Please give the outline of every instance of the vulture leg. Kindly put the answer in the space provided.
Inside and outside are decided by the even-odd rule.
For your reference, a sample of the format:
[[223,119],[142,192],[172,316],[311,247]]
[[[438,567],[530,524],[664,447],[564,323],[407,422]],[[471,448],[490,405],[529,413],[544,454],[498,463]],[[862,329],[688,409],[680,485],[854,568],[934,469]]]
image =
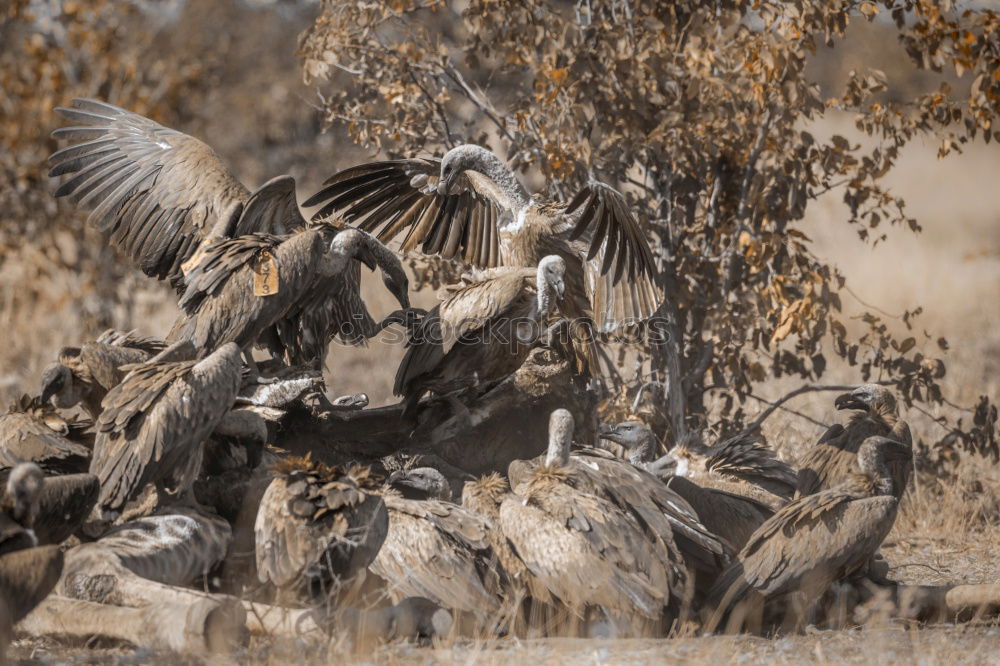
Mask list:
[[125,641],[150,650],[194,654],[229,652],[242,646],[241,633],[230,617],[229,611],[212,599],[199,599],[186,603],[172,601],[151,603],[139,608],[123,607],[52,595],[45,600],[18,625],[18,630],[33,636],[59,636],[76,638],[83,642],[99,636]]

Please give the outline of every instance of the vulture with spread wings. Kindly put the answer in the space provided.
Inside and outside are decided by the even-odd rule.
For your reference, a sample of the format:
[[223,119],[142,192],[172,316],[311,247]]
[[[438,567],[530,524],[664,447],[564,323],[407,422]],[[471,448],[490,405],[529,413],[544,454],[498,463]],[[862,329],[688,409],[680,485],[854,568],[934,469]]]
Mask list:
[[[540,203],[529,195],[508,166],[492,152],[476,145],[461,145],[449,151],[442,159],[393,160],[360,165],[333,175],[319,192],[305,202],[304,206],[324,205],[316,217],[339,213],[348,221],[359,221],[360,228],[377,233],[378,238],[386,243],[402,234],[402,251],[418,250],[482,267],[534,267],[546,255],[559,255],[567,262],[567,317],[591,322],[596,313],[596,329],[608,333],[626,324],[642,321],[652,315],[662,300],[654,282],[656,271],[653,255],[622,194],[607,185],[592,180],[567,204]],[[592,347],[586,369],[596,374],[596,361]],[[575,327],[581,336],[592,334],[591,327]]]
[[55,110],[75,125],[54,130],[53,138],[70,140],[72,144],[49,156],[50,177],[71,175],[56,191],[56,197],[68,196],[80,206],[94,206],[88,221],[98,229],[110,234],[112,243],[148,276],[178,284],[183,276],[183,267],[206,240],[236,237],[257,232],[284,235],[306,225],[296,204],[294,179],[287,175],[275,177],[253,192],[238,181],[211,147],[197,139],[116,106],[92,99],[73,99],[72,107]]
[[[371,318],[360,296],[360,277],[357,262],[348,262],[332,272],[321,272],[321,240],[329,244],[329,254],[336,250],[330,239],[338,232],[334,224],[308,226],[298,209],[293,178],[279,175],[252,193],[237,180],[213,150],[202,141],[115,106],[100,101],[76,99],[71,107],[56,110],[77,125],[57,129],[52,136],[73,142],[50,157],[50,176],[72,176],[57,189],[56,196],[68,196],[78,204],[94,206],[89,218],[95,227],[110,234],[111,242],[148,276],[168,280],[183,293],[177,335],[195,340],[200,353],[208,353],[227,341],[237,341],[243,349],[260,339],[274,354],[294,363],[307,363],[325,356],[327,342],[336,335],[356,345],[381,330]],[[397,258],[372,238],[349,244],[365,254],[351,257],[382,270],[387,285],[403,308],[408,308],[407,280]],[[252,281],[252,274],[267,265],[274,280],[267,291]]]

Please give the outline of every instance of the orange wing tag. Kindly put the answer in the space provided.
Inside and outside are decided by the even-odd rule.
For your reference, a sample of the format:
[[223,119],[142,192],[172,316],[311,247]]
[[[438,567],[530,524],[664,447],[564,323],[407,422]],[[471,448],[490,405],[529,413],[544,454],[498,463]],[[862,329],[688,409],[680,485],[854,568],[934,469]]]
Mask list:
[[253,287],[255,296],[270,296],[278,293],[279,289],[279,279],[278,266],[270,251],[265,249],[261,252],[252,269],[253,273]]

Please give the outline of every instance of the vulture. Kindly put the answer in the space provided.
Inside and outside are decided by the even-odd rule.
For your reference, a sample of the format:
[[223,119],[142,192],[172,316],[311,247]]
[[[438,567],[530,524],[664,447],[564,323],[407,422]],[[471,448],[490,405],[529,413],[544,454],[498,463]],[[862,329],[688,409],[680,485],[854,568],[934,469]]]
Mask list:
[[[185,279],[185,290],[179,301],[181,312],[168,335],[169,340],[189,340],[202,355],[233,341],[245,352],[266,332],[273,328],[266,340],[273,352],[284,352],[291,360],[309,362],[325,356],[328,339],[351,322],[370,318],[360,298],[355,260],[382,266],[394,293],[404,308],[409,306],[406,278],[398,259],[365,232],[351,228],[341,229],[323,222],[284,237],[258,233],[210,243],[203,251],[198,264],[189,271]],[[260,296],[257,290],[262,261],[273,269],[276,279],[270,294]],[[331,307],[331,301],[343,310],[332,309],[310,318],[310,307]]]
[[97,434],[90,471],[100,479],[101,489],[98,505],[101,510],[116,512],[138,495],[145,485],[155,483],[158,490],[171,486],[180,497],[190,488],[201,467],[204,441],[232,408],[241,384],[243,367],[236,343],[227,343],[200,361],[162,361],[184,344],[179,342],[147,362],[131,366],[125,379],[108,393],[102,404],[103,410],[97,422]]
[[[711,446],[706,446],[692,437],[674,446],[668,454],[675,463],[673,476],[693,479],[699,485],[749,497],[774,509],[793,496],[798,481],[795,470],[778,458],[773,450],[766,446],[759,432],[743,432]],[[654,462],[655,436],[645,424],[637,421],[627,421],[622,423],[604,426],[600,436],[627,448],[630,462],[650,465]]]
[[407,597],[423,597],[444,608],[472,614],[481,622],[491,620],[498,612],[499,573],[486,567],[492,560],[489,536],[492,527],[483,517],[450,501],[451,491],[447,481],[437,469],[423,467],[393,472],[382,494],[389,516],[389,528],[384,544],[369,569],[385,581],[394,602]]
[[[626,448],[631,464],[662,477],[666,485],[688,503],[704,526],[736,550],[740,549],[756,529],[775,513],[771,507],[745,491],[745,487],[725,488],[726,483],[706,484],[706,474],[685,478],[691,467],[685,469],[679,460],[674,458],[674,451],[654,461],[655,453],[655,436],[647,425],[638,421],[628,421],[616,424],[602,426],[600,436]],[[763,461],[776,461],[772,454],[763,456]]]
[[865,438],[856,455],[856,469],[837,486],[797,498],[779,510],[755,532],[709,593],[708,606],[715,613],[710,624],[716,626],[723,616],[738,608],[728,620],[728,626],[735,627],[747,620],[753,623],[758,612],[779,608],[789,612],[787,619],[797,622],[830,585],[861,571],[873,557],[895,521],[899,500],[905,487],[898,484],[890,467],[891,463],[909,461],[912,457],[911,448],[905,444],[879,436]]
[[[683,564],[700,574],[715,575],[727,564],[732,553],[731,545],[722,540],[702,523],[690,504],[653,475],[626,462],[616,459],[607,451],[590,447],[573,448],[567,468],[575,488],[596,495],[613,504],[643,526],[648,536],[666,546],[674,572],[674,592],[681,600],[687,576]],[[540,458],[533,461],[513,461],[508,468],[510,482],[515,491],[523,484],[531,471],[541,463]],[[683,557],[682,563],[678,555],[678,551]],[[550,447],[556,444],[550,440]]]
[[120,368],[124,365],[141,363],[165,349],[166,343],[157,339],[136,336],[133,332],[126,333],[111,329],[106,331],[94,341],[85,343],[79,347],[63,347],[58,354],[58,360],[43,371],[40,398],[42,403],[52,402],[59,409],[69,409],[81,403],[91,418],[97,418],[101,410],[101,402],[108,391],[122,381],[126,373]]
[[378,484],[367,467],[346,468],[326,465],[308,458],[290,457],[278,462],[274,469],[275,474],[260,503],[254,527],[257,570],[261,583],[270,582],[292,599],[312,604],[329,599],[344,589],[354,579],[363,577],[385,540],[389,521],[385,504],[377,491]]
[[596,374],[598,370],[592,338],[594,328],[606,332],[649,318],[660,304],[660,295],[653,282],[657,271],[654,257],[623,195],[607,185],[593,180],[580,190],[569,204],[544,203],[530,196],[510,169],[496,154],[477,145],[461,145],[450,150],[442,159],[393,160],[363,164],[339,172],[326,181],[323,188],[304,203],[305,207],[324,204],[317,217],[336,212],[387,242],[402,234],[401,248],[406,252],[416,249],[483,268],[505,266],[522,268],[535,267],[544,256],[556,254],[567,264],[567,302],[564,308],[565,316],[584,325],[573,327],[579,343],[581,370]]
[[514,550],[510,542],[499,528],[500,507],[505,499],[511,495],[511,488],[506,478],[494,472],[475,480],[466,482],[462,489],[462,506],[486,519],[492,527],[487,536],[495,558],[506,575],[506,581],[517,596],[547,603],[551,601],[551,596],[545,586],[531,573],[526,564]]
[[63,552],[58,545],[29,547],[0,555],[0,662],[6,663],[6,651],[13,638],[14,626],[30,613],[35,607],[43,601],[56,586],[62,576],[64,560]]
[[[852,473],[855,457],[862,443],[870,436],[885,436],[912,448],[912,439],[908,423],[899,417],[897,402],[893,394],[888,388],[873,384],[866,384],[835,398],[835,407],[839,410],[857,410],[846,426],[835,424],[826,431],[815,446],[806,452],[798,462],[798,494],[808,495],[837,485]],[[911,464],[897,460],[890,465],[897,487],[905,488],[909,480]]]
[[96,477],[90,474],[70,474],[46,477],[40,467],[34,463],[27,462],[19,464],[7,473],[0,501],[0,518],[3,543],[0,547],[0,553],[7,552],[30,546],[59,544],[79,530],[96,503],[99,487]]
[[[229,341],[238,341],[243,349],[302,299],[326,311],[315,315],[294,310],[290,321],[269,336],[269,347],[297,360],[314,357],[334,333],[354,342],[377,332],[358,294],[360,278],[356,267],[337,259],[336,282],[322,279],[320,261],[332,234],[328,224],[309,229],[297,206],[294,178],[279,175],[252,192],[239,182],[210,147],[199,140],[134,113],[97,100],[73,99],[73,108],[57,108],[58,112],[76,125],[55,130],[52,137],[72,142],[49,157],[51,177],[71,175],[56,191],[56,197],[68,196],[79,205],[93,205],[89,223],[110,235],[111,242],[148,276],[168,280],[184,295],[180,304],[189,316],[207,297],[209,305],[196,332],[184,316],[177,322],[184,332],[212,346],[196,345],[204,354]],[[386,282],[404,308],[408,307],[406,278],[397,259],[383,248],[365,252],[379,243],[364,241],[358,259],[382,267]],[[336,245],[354,256],[357,240],[345,238]],[[237,316],[228,323],[218,309],[231,308]],[[208,258],[212,265],[191,275]]]
[[462,287],[431,310],[411,332],[409,346],[396,374],[394,393],[405,398],[405,415],[411,415],[424,391],[430,391],[442,395],[477,383],[500,379],[517,370],[526,358],[541,328],[545,327],[555,299],[561,299],[564,292],[565,260],[552,254],[541,259],[535,269],[521,269],[499,272],[493,277]]
[[74,125],[54,130],[52,138],[69,140],[71,144],[49,156],[49,177],[70,176],[56,191],[56,197],[68,196],[80,206],[94,206],[88,218],[93,227],[110,234],[110,241],[147,275],[179,285],[192,257],[209,241],[258,233],[284,235],[304,226],[295,197],[295,181],[289,176],[277,176],[252,193],[238,181],[208,144],[116,106],[93,99],[73,99],[72,107],[55,110]]
[[611,618],[659,620],[675,592],[675,578],[668,546],[663,539],[651,537],[633,516],[605,498],[577,487],[570,451],[573,431],[573,417],[566,409],[557,409],[550,417],[549,447],[543,464],[521,470],[521,479],[511,481],[515,493],[504,498],[500,506],[498,526],[529,571],[551,594],[577,614],[590,607],[599,607]]
[[50,474],[67,474],[87,471],[91,455],[90,447],[84,444],[86,432],[92,425],[88,422],[79,422],[66,419],[49,405],[36,398],[23,396],[11,406],[6,414],[0,415],[0,469],[9,469],[22,462],[33,462]]

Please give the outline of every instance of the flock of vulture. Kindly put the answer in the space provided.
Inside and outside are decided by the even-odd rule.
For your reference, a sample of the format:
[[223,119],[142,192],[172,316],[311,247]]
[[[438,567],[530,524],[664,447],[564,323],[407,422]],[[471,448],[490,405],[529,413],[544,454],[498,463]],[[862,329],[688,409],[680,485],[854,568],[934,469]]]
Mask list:
[[[665,635],[685,622],[697,622],[706,631],[795,629],[821,620],[830,598],[863,581],[886,585],[887,566],[877,551],[893,524],[912,466],[911,437],[890,390],[868,384],[838,398],[835,407],[854,411],[848,423],[831,427],[795,468],[778,459],[757,433],[745,432],[710,446],[691,439],[662,456],[652,431],[640,421],[601,425],[597,442],[574,442],[575,420],[566,408],[552,411],[548,433],[537,433],[539,456],[455,486],[438,468],[409,463],[393,467],[293,456],[273,445],[272,436],[289,402],[318,401],[328,410],[363,410],[364,394],[328,401],[316,372],[333,338],[359,345],[389,325],[403,326],[410,342],[394,381],[404,419],[415,419],[428,392],[445,400],[464,388],[501,379],[517,370],[533,347],[555,345],[563,321],[576,323],[561,342],[580,377],[597,378],[599,336],[650,317],[660,304],[653,256],[622,194],[593,181],[567,204],[539,203],[498,156],[478,146],[458,146],[439,159],[381,161],[340,171],[303,205],[321,207],[311,221],[300,215],[293,179],[279,176],[252,192],[235,179],[207,144],[126,110],[92,99],[58,110],[71,124],[53,133],[69,143],[50,157],[51,177],[65,177],[56,194],[91,209],[89,220],[147,276],[168,281],[177,290],[180,315],[163,340],[116,331],[61,351],[42,377],[39,396],[22,398],[0,421],[0,464],[6,470],[0,536],[3,630],[49,635],[108,636],[155,648],[186,650],[245,640],[246,632],[347,632],[349,640],[441,635]],[[388,242],[476,267],[429,312],[410,307],[407,276]],[[362,264],[378,272],[401,309],[376,322],[360,296]],[[254,362],[254,347],[271,357]]]

